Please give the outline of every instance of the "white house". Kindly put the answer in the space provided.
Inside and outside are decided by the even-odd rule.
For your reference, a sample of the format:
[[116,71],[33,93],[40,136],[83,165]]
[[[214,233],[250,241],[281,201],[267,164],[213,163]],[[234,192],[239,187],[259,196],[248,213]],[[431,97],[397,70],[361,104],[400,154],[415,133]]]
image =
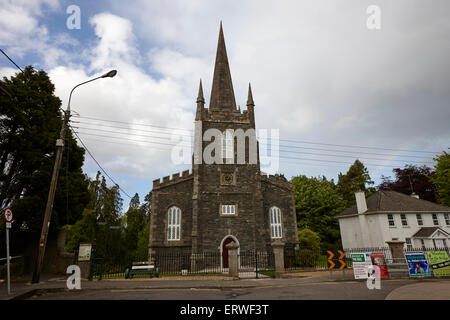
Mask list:
[[420,199],[414,194],[410,196],[394,191],[379,191],[366,199],[363,192],[355,192],[356,204],[340,213],[337,217],[339,221],[343,249],[357,248],[386,247],[386,241],[398,240],[403,241],[408,248],[450,248],[450,208],[445,206]]

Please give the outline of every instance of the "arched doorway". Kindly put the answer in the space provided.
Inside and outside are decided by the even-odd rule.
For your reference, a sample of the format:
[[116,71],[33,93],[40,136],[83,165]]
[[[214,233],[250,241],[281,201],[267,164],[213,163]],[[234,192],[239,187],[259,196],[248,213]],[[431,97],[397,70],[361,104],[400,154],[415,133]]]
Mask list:
[[[238,240],[235,236],[231,235],[226,235],[222,240],[219,249],[221,252],[222,258],[221,263],[221,267],[223,268],[227,268],[229,267],[228,262],[228,249],[226,246],[232,242],[233,242],[239,245],[239,241]],[[238,255],[239,253],[239,247],[238,249]]]
[[226,238],[222,245],[222,260],[223,268],[228,268],[228,249],[226,246],[234,241],[231,237],[227,237],[229,238]]

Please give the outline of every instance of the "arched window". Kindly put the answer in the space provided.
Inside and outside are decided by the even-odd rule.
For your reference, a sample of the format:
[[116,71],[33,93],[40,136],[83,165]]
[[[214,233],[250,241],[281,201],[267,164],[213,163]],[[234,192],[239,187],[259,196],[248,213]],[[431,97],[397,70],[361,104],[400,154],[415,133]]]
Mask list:
[[272,207],[270,210],[270,221],[271,237],[274,238],[282,238],[282,229],[281,216],[281,212],[279,208],[277,207]]
[[181,212],[180,208],[174,206],[174,207],[169,208],[168,213],[168,223],[167,236],[167,240],[172,241],[180,240]]

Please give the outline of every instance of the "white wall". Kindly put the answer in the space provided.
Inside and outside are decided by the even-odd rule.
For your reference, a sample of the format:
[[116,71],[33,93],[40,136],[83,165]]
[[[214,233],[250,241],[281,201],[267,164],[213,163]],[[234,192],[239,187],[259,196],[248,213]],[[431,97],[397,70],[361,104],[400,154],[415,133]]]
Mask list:
[[[377,247],[382,246],[386,246],[386,241],[396,240],[405,241],[406,238],[410,238],[422,227],[433,227],[432,213],[421,213],[423,225],[418,225],[415,211],[414,213],[405,213],[409,225],[403,226],[401,222],[401,217],[400,213],[393,213],[395,224],[394,228],[389,226],[387,213],[382,213],[356,216],[345,218],[340,218],[339,221],[341,234],[342,244],[344,248]],[[450,226],[446,225],[443,213],[437,213],[440,228],[450,233]],[[363,236],[361,228],[361,224],[363,220],[359,220],[360,218],[364,219],[367,227],[363,229],[368,230],[368,235]],[[432,241],[425,240],[425,245],[429,247],[433,247]],[[447,244],[450,244],[450,239],[447,239]],[[416,242],[412,244],[416,247]]]

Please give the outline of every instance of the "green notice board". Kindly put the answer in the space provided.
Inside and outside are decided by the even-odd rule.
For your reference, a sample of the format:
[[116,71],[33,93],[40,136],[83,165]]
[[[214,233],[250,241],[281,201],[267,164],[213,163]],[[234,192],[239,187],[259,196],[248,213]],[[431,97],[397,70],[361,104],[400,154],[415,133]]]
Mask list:
[[426,251],[427,255],[429,259],[430,265],[434,276],[450,276],[450,260],[448,255],[446,251]]

